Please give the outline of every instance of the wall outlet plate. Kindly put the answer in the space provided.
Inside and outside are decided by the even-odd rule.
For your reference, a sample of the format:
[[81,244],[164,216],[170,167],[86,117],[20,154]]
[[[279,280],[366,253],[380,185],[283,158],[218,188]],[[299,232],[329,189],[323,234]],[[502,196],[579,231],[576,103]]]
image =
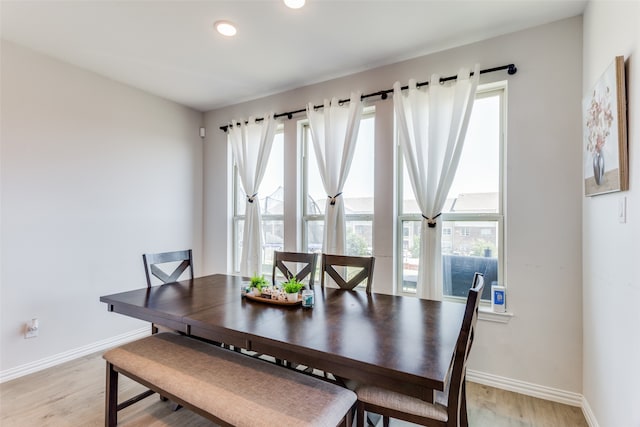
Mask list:
[[619,223],[623,223],[622,224],[626,223],[626,196],[622,196],[618,201],[618,215]]
[[34,318],[31,322],[26,323],[25,326],[24,333],[25,339],[34,338],[38,336],[39,330],[39,324],[38,320]]

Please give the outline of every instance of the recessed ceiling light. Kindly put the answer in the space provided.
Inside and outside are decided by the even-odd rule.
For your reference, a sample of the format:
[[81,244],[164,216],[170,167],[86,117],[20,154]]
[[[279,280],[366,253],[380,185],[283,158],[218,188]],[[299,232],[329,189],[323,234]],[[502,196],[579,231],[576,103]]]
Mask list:
[[294,9],[298,9],[303,7],[305,4],[305,0],[284,0],[285,5],[290,8]]
[[222,21],[216,21],[214,24],[215,29],[221,34],[229,37],[234,36],[237,32],[237,30],[234,24],[228,21],[220,20]]

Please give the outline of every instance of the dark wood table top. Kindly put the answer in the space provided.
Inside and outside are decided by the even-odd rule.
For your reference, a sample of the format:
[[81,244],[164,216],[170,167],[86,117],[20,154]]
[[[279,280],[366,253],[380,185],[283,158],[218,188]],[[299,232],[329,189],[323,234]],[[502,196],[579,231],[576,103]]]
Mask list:
[[416,298],[315,287],[315,305],[312,309],[274,305],[242,298],[240,291],[243,278],[229,275],[213,275],[195,279],[100,297],[101,301],[108,304],[109,310],[176,329],[188,334],[234,345],[331,372],[341,377],[376,384],[431,400],[433,395],[432,390],[443,390],[454,350],[464,311],[464,304],[423,300]]

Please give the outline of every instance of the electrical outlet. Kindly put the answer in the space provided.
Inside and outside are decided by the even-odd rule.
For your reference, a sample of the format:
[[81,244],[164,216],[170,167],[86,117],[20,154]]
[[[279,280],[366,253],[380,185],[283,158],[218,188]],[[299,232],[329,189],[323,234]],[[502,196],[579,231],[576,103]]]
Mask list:
[[30,322],[26,323],[25,328],[25,339],[37,337],[39,332],[39,322],[37,318],[33,318]]

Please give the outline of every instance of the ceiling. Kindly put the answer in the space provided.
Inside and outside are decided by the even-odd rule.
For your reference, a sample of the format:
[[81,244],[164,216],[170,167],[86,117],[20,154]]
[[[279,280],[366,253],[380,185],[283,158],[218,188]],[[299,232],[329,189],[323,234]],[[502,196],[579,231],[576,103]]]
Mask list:
[[[288,9],[280,0],[245,1],[158,1],[148,0],[126,1],[14,1],[0,0],[2,38],[201,111],[206,111],[342,76],[553,21],[582,14],[588,0],[475,0],[351,1],[308,0],[304,8],[297,10]],[[238,26],[238,34],[233,38],[225,38],[214,31],[213,22],[221,19],[231,20]]]

